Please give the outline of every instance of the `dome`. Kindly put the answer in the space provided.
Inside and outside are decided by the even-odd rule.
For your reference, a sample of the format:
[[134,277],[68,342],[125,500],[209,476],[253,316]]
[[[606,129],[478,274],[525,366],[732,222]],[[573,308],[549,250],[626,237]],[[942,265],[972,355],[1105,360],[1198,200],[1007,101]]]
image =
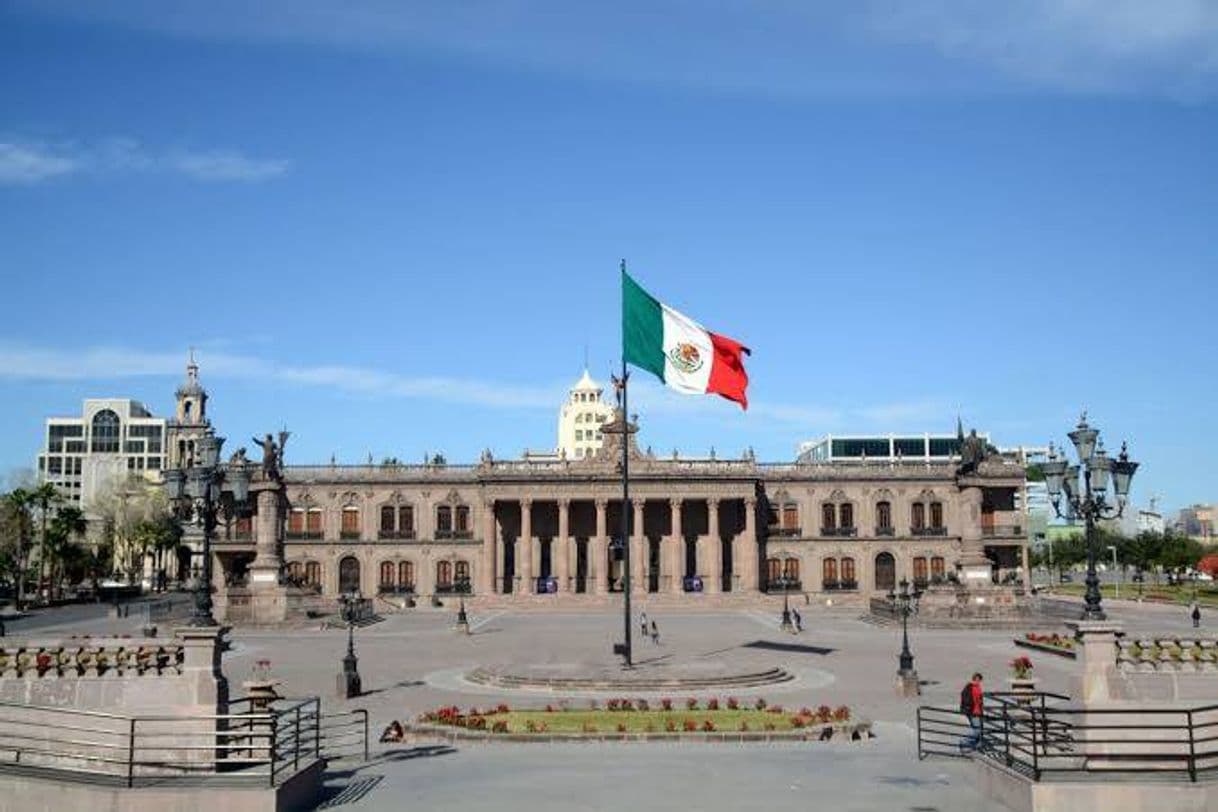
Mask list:
[[177,389],[175,393],[178,398],[190,397],[201,398],[205,397],[206,393],[198,379],[198,367],[192,357],[187,366],[187,375],[186,379]]

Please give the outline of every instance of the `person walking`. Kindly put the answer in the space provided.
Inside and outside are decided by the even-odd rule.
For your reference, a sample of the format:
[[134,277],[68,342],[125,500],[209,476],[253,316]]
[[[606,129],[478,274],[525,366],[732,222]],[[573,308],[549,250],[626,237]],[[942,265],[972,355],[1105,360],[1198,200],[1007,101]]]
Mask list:
[[1192,624],[1193,628],[1199,628],[1201,614],[1198,602],[1194,601],[1193,604],[1191,614]]
[[982,683],[983,678],[981,673],[974,673],[971,679],[962,689],[960,697],[960,712],[966,716],[970,727],[970,733],[959,744],[960,753],[972,750],[976,750],[980,742],[982,733],[983,699],[984,693]]
[[653,619],[650,624],[651,632],[651,638],[654,645],[659,645],[659,634],[658,627],[655,621]]
[[640,624],[641,636],[645,638],[649,636],[649,626],[646,612],[642,610]]
[[800,614],[797,609],[792,609],[792,614],[794,622],[795,630],[797,634],[802,632],[802,618]]

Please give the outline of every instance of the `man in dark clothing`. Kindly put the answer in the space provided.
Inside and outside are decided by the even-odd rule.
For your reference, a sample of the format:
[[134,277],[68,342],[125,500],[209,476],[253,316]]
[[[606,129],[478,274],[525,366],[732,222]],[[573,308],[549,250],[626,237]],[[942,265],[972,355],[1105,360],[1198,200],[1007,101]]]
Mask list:
[[1199,628],[1201,614],[1198,602],[1194,602],[1192,609],[1191,616],[1193,628]]
[[960,711],[967,717],[971,730],[970,734],[960,741],[959,747],[962,753],[970,750],[974,750],[978,747],[982,733],[983,696],[982,677],[981,673],[974,673],[970,682],[966,684],[962,690],[960,700]]

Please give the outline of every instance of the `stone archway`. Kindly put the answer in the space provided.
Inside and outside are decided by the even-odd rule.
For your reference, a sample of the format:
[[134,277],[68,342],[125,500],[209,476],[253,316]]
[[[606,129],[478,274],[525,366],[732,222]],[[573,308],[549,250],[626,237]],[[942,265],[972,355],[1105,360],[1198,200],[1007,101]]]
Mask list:
[[360,574],[360,562],[355,556],[347,556],[341,559],[339,566],[339,594],[361,593]]
[[875,558],[875,590],[882,592],[888,592],[896,589],[896,568],[894,556],[888,552],[881,552]]

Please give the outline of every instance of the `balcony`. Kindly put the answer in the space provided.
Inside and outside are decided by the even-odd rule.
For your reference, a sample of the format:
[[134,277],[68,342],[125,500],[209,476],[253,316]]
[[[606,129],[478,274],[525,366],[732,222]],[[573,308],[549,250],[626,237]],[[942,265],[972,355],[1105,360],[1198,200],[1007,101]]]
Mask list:
[[822,585],[822,590],[830,592],[845,591],[857,591],[858,585],[856,580],[840,580],[838,581],[825,581]]
[[378,534],[378,540],[407,540],[415,538],[415,531],[412,529],[401,530],[381,529]]
[[323,532],[319,530],[313,531],[294,531],[290,530],[286,532],[285,537],[288,540],[321,540],[323,537]]
[[440,595],[469,595],[472,591],[470,582],[467,578],[449,583],[438,583],[435,587],[435,594]]
[[341,540],[358,540],[363,536],[360,530],[342,530],[339,536]]
[[986,526],[982,525],[982,535],[986,537],[1019,537],[1024,535],[1022,526],[1018,525],[996,525]]
[[435,531],[435,540],[467,540],[473,538],[472,530],[459,530],[439,529]]
[[895,529],[889,525],[884,527],[875,527],[875,537],[893,537],[895,534]]
[[858,528],[852,527],[822,527],[819,534],[823,537],[856,537]]
[[382,584],[378,586],[378,595],[387,596],[413,596],[415,593],[415,588],[413,584],[400,585],[398,584]]
[[941,527],[911,527],[910,531],[910,535],[916,537],[941,537],[947,535],[947,527],[939,526]]
[[798,537],[801,533],[801,529],[797,527],[792,527],[770,526],[767,530],[769,537]]
[[766,593],[798,592],[802,591],[802,583],[800,579],[783,577],[770,580],[766,585]]

